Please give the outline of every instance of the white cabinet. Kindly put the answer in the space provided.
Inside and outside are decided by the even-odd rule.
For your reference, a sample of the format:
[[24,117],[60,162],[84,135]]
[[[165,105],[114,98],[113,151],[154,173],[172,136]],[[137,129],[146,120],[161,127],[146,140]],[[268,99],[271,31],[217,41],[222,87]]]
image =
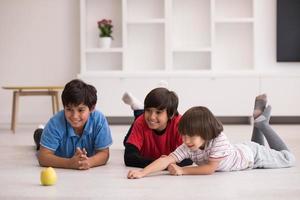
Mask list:
[[182,112],[186,111],[189,108],[196,105],[200,105],[207,106],[214,113],[219,116],[251,116],[253,111],[254,101],[255,96],[258,94],[259,83],[259,79],[255,77],[223,76],[218,76],[214,77],[203,77],[201,78],[195,77],[187,79],[185,78],[171,78],[169,82],[172,89],[176,90],[179,97],[180,102],[179,109]]
[[[253,0],[131,0],[81,0],[81,74],[109,72],[138,72],[165,71],[169,72],[178,71],[199,71],[214,70],[218,71],[237,70],[254,70],[253,45],[253,29],[254,25]],[[104,18],[113,20],[113,36],[112,49],[99,49],[97,45],[99,32],[96,22]]]
[[144,77],[118,77],[119,76],[113,77],[107,77],[103,76],[99,78],[98,74],[94,76],[90,75],[87,76],[81,75],[78,77],[87,81],[96,87],[98,92],[98,100],[97,107],[107,116],[132,116],[133,113],[129,106],[125,105],[121,99],[124,92],[127,91],[133,93],[136,97],[142,101],[147,94],[150,90],[157,86],[157,83],[161,80],[160,78]]
[[[207,105],[217,116],[250,116],[252,112],[254,97],[261,92],[266,92],[270,95],[270,99],[277,99],[276,107],[280,107],[278,90],[272,87],[274,80],[290,99],[296,96],[287,90],[292,83],[299,86],[299,79],[295,78],[294,82],[286,78],[282,86],[280,80],[264,78],[255,66],[254,50],[255,14],[254,10],[255,0],[80,0],[81,16],[81,70],[79,77],[95,85],[99,92],[99,98],[98,107],[108,116],[132,116],[130,108],[122,103],[121,98],[124,91],[130,91],[142,100],[149,91],[156,86],[161,79],[169,82],[169,87],[178,93],[180,100],[179,111],[183,112],[188,108],[195,105]],[[98,39],[99,31],[96,22],[104,18],[112,20],[113,28],[113,39],[111,48],[104,49],[98,48]],[[300,114],[300,110],[286,111],[282,108],[274,108],[275,114]],[[290,103],[287,97],[284,103]]]
[[291,75],[282,75],[284,76],[272,75],[264,76],[261,81],[261,90],[268,94],[269,102],[272,107],[272,115],[279,116],[299,116],[300,114],[300,78],[300,74],[295,74]]

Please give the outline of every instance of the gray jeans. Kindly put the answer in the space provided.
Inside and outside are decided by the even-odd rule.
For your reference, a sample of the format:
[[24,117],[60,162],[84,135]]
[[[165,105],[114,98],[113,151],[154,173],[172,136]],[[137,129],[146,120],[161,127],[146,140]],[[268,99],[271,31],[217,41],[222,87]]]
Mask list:
[[254,142],[245,142],[246,145],[249,146],[253,153],[254,159],[254,164],[253,168],[282,168],[291,167],[295,165],[295,156],[290,152],[286,150],[278,151],[274,150],[262,145],[258,144]]

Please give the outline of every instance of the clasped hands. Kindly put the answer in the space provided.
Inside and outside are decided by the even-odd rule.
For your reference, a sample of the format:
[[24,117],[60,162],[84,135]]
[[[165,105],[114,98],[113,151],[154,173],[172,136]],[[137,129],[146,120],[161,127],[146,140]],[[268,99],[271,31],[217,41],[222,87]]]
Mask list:
[[74,156],[70,159],[72,167],[72,168],[82,170],[86,170],[90,168],[90,163],[88,155],[87,157],[87,152],[85,148],[81,149],[78,146],[74,155]]

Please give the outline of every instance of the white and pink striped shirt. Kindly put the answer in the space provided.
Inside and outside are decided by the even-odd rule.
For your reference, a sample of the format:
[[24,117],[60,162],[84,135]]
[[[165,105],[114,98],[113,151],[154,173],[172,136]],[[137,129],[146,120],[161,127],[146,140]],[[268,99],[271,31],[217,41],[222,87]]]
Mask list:
[[208,142],[203,150],[199,149],[195,151],[191,151],[184,143],[180,146],[173,152],[171,154],[176,160],[178,163],[187,158],[190,158],[195,164],[199,165],[206,164],[210,158],[217,159],[221,160],[221,161],[216,171],[233,171],[246,169],[251,168],[254,160],[252,151],[248,146],[244,144],[240,144],[232,145],[229,141],[224,133],[220,133],[220,135],[214,139]]

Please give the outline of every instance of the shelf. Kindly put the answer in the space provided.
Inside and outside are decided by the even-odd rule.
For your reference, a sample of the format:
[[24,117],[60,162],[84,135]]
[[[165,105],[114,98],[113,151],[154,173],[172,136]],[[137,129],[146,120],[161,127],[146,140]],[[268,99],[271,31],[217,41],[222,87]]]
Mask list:
[[87,53],[106,53],[104,52],[109,53],[119,53],[123,52],[123,48],[110,48],[106,49],[98,48],[89,48],[84,51]]
[[[204,70],[206,69],[200,70],[187,70],[181,69],[183,70],[177,69],[179,70],[166,71],[162,72],[158,70],[150,71],[146,73],[143,71],[125,72],[122,70],[110,70],[104,71],[80,73],[80,77],[88,78],[86,77],[105,78],[134,78],[140,77],[147,78],[155,77],[164,78],[184,78],[188,77],[193,78],[228,78],[247,77],[258,78],[262,76],[267,77],[278,77],[278,72],[273,74],[269,74],[268,72],[258,72],[251,70],[246,70],[240,71],[234,70],[222,71]],[[289,74],[283,76],[286,77],[300,77],[300,75],[297,76]],[[282,74],[279,75],[282,76]]]
[[[252,100],[259,91],[261,78],[264,74],[255,68],[254,49],[254,29],[256,25],[254,13],[254,0],[81,0],[81,72],[80,77],[95,85],[103,95],[99,107],[109,116],[126,116],[129,110],[125,108],[120,99],[123,92],[129,89],[143,99],[147,92],[155,87],[160,80],[166,80],[172,88],[184,97],[180,105],[183,110],[195,104],[207,105],[216,111],[216,114],[237,115],[249,114],[252,109]],[[112,48],[106,49],[97,48],[99,31],[96,22],[104,18],[112,20],[114,27]],[[247,87],[247,93],[233,103],[239,107],[225,107],[221,100],[213,97],[216,90],[220,92],[220,96],[230,99],[234,95],[244,92]],[[195,95],[195,91],[201,91],[201,95]]]
[[203,47],[204,48],[199,47],[177,47],[179,48],[175,48],[174,47],[173,52],[177,53],[175,52],[211,52],[211,48],[209,47],[205,47],[207,48]]
[[129,25],[136,24],[163,24],[165,23],[165,19],[149,19],[145,20],[132,20],[127,22],[127,24],[131,24]]
[[[220,71],[233,70],[240,71],[255,70],[254,63],[254,14],[253,10],[254,0],[185,0],[184,2],[181,0],[81,0],[81,19],[82,23],[81,27],[82,39],[82,72],[94,71],[110,71],[133,72],[137,71],[146,72],[159,71],[164,73],[167,71],[179,71],[183,70],[192,71],[198,70],[202,72],[206,70]],[[114,27],[113,31],[114,37],[112,48],[106,49],[97,48],[99,31],[95,23],[102,18],[112,19]]]
[[217,18],[216,20],[215,18],[215,23],[254,23],[254,19],[252,18]]

